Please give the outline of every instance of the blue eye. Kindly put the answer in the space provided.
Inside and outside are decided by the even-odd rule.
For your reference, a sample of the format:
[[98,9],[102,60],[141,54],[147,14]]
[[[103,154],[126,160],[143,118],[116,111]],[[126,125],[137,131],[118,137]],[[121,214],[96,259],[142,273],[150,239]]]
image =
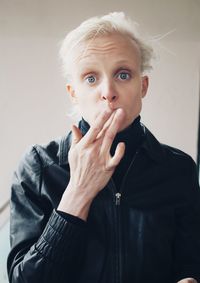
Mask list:
[[131,77],[130,76],[129,74],[125,72],[121,72],[120,74],[119,72],[118,78],[119,76],[120,80],[127,80]]
[[89,75],[86,79],[89,84],[93,84],[96,80],[96,79],[92,74],[90,77]]

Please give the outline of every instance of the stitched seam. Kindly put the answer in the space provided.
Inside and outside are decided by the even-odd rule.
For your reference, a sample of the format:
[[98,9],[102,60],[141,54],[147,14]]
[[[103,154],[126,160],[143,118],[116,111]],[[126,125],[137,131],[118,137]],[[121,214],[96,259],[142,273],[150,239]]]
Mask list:
[[43,171],[43,163],[41,158],[35,146],[33,146],[33,149],[35,152],[39,162],[41,170],[40,169],[39,184],[39,196],[41,199],[41,189],[42,185]]

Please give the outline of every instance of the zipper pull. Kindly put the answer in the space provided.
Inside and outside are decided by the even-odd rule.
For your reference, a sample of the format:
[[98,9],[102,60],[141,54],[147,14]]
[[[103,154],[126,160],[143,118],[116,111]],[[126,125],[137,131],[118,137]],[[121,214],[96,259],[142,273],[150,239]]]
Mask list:
[[117,206],[120,205],[121,196],[121,192],[120,194],[119,192],[115,194],[115,203]]

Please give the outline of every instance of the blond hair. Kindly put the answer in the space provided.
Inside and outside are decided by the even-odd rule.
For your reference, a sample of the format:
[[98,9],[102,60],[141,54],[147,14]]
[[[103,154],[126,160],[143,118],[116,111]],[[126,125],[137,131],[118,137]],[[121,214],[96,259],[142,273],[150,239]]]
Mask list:
[[142,73],[151,69],[152,69],[151,60],[153,56],[153,50],[151,46],[143,39],[139,35],[137,29],[137,23],[133,22],[130,18],[126,17],[123,12],[114,12],[103,16],[89,18],[89,19],[83,22],[76,28],[67,34],[62,43],[59,54],[62,61],[63,73],[65,78],[68,79],[70,78],[70,66],[69,62],[73,56],[73,51],[82,43],[84,43],[90,40],[94,40],[94,38],[115,33],[117,33],[126,36],[135,41],[139,48],[141,56],[141,64],[140,68]]

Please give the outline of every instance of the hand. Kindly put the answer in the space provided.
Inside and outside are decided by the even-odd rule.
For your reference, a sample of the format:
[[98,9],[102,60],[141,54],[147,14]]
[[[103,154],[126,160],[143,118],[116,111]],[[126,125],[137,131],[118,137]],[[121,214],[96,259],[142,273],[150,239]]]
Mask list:
[[112,158],[110,154],[110,148],[124,118],[124,113],[122,109],[118,109],[114,111],[109,110],[103,113],[91,127],[83,138],[79,129],[74,125],[72,129],[72,142],[69,154],[69,162],[71,175],[69,184],[63,195],[61,202],[59,205],[58,209],[72,214],[78,216],[83,219],[86,220],[90,205],[95,196],[103,189],[111,177],[116,167],[119,163],[125,152],[125,147],[124,143],[119,143]]
[[198,283],[195,279],[191,278],[186,278],[184,279],[183,279],[177,282],[178,283]]
[[[100,116],[96,123],[91,127],[87,134],[83,138],[80,131],[77,127],[73,126],[73,135],[71,148],[69,154],[69,161],[71,172],[70,184],[72,188],[80,191],[89,197],[93,199],[96,195],[106,184],[112,175],[116,166],[117,166],[123,156],[125,147],[124,148],[124,144],[119,144],[113,157],[110,156],[110,149],[113,142],[115,136],[121,124],[122,120],[124,116],[122,110],[120,109],[113,112],[106,112]],[[103,127],[107,121],[106,129]]]

